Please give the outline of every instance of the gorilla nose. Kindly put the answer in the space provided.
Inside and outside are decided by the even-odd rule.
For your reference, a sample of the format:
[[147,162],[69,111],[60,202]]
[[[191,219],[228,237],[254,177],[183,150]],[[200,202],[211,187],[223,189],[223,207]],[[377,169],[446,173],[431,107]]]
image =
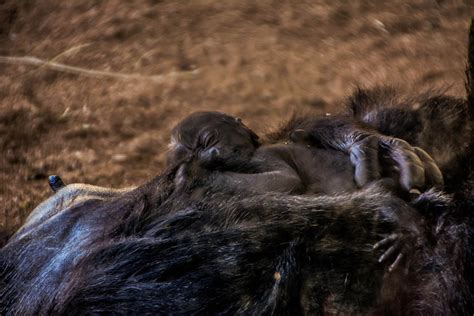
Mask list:
[[208,162],[212,162],[217,159],[220,153],[218,149],[214,147],[212,147],[202,152],[201,155],[202,160]]

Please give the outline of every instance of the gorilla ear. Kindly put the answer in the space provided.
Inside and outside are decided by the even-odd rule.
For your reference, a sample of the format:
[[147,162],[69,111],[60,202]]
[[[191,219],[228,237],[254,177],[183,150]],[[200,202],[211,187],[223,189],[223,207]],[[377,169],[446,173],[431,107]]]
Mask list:
[[259,141],[259,136],[251,130],[249,128],[248,130],[250,134],[251,138],[251,139],[255,147],[257,147],[261,145]]

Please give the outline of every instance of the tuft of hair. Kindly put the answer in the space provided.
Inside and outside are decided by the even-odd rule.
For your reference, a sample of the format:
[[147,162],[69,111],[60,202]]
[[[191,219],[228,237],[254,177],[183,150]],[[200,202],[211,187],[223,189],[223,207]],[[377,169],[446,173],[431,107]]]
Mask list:
[[290,119],[286,122],[278,127],[275,131],[272,131],[266,134],[264,139],[264,143],[270,144],[274,144],[279,142],[286,141],[290,138],[290,134],[296,129],[305,121],[305,117],[298,113],[294,113]]
[[474,120],[474,18],[471,18],[471,20],[468,38],[468,47],[467,58],[468,58],[466,70],[466,89],[468,105],[471,120]]

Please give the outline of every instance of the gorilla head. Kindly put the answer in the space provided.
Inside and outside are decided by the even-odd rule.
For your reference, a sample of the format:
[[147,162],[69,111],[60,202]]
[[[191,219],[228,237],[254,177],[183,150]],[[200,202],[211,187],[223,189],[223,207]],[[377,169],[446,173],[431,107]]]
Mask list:
[[221,169],[231,169],[249,160],[259,145],[259,138],[254,132],[244,125],[240,119],[218,112],[196,112],[187,117],[179,123],[173,129],[167,158],[168,164],[173,164],[191,158],[199,162],[204,168]]

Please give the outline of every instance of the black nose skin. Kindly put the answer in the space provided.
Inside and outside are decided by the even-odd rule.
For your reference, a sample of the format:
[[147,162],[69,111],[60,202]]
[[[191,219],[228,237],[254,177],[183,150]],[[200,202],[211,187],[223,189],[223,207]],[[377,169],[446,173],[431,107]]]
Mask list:
[[210,148],[205,150],[200,153],[200,159],[204,164],[208,165],[214,163],[218,160],[220,153],[219,149],[215,148],[216,147],[212,147]]

